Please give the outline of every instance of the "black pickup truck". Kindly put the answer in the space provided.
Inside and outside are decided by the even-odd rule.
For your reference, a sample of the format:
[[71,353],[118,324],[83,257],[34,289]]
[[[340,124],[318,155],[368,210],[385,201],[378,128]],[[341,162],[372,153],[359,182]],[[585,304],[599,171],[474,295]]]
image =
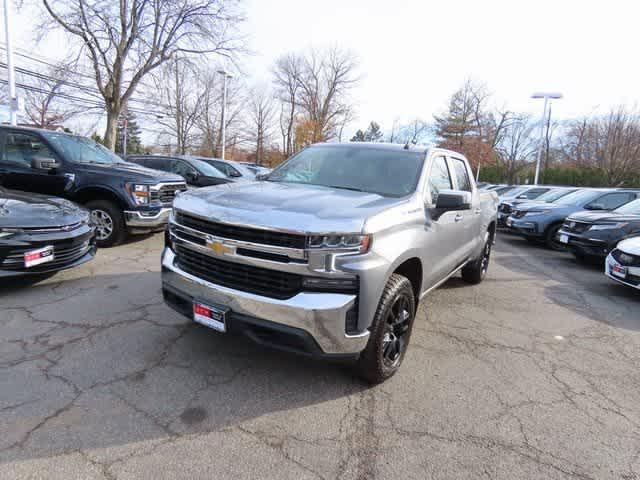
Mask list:
[[0,185],[13,189],[63,197],[85,206],[91,213],[91,221],[96,229],[96,240],[99,247],[113,246],[124,240],[127,234],[145,233],[163,229],[166,224],[173,200],[179,191],[186,190],[186,184],[183,178],[174,174],[156,171],[123,160],[112,152],[88,138],[58,132],[22,127],[1,126],[0,131]]

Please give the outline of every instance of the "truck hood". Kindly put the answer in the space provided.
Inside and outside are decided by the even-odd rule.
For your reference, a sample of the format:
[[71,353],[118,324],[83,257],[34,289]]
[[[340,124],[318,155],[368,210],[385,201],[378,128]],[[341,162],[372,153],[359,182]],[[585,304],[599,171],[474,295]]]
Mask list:
[[54,227],[74,224],[87,219],[89,215],[87,211],[73,203],[64,199],[0,188],[0,228],[37,228]]
[[186,181],[181,176],[174,174],[151,169],[134,163],[126,162],[106,165],[96,164],[82,164],[84,171],[121,178],[126,181],[135,182],[153,183],[166,182],[174,183]]
[[581,211],[571,215],[569,218],[576,221],[588,223],[592,223],[606,221],[618,222],[619,221],[631,221],[640,222],[640,215],[625,214],[619,214],[612,211],[587,211]]
[[616,247],[626,253],[634,255],[640,255],[640,237],[634,237],[621,241]]
[[318,186],[262,181],[232,183],[192,190],[179,195],[174,202],[174,207],[179,210],[216,221],[272,229],[277,229],[307,233],[318,233],[339,232],[352,233],[361,232],[366,220],[388,209],[408,203],[406,198],[388,198],[375,194]]

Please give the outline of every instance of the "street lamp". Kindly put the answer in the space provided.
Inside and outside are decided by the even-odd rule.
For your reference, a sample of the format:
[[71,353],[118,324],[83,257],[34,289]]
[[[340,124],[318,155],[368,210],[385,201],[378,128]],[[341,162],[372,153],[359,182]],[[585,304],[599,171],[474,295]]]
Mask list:
[[217,72],[223,76],[223,88],[222,109],[221,122],[222,120],[221,131],[221,157],[224,161],[225,157],[226,130],[226,113],[227,81],[228,78],[232,78],[232,75],[222,69]]
[[544,99],[544,105],[541,124],[540,131],[540,137],[539,146],[536,164],[536,169],[535,174],[534,185],[538,184],[541,160],[543,151],[543,139],[544,135],[545,123],[547,116],[547,107],[550,100],[558,99],[562,99],[562,94],[557,92],[537,92],[532,94],[531,98],[536,99]]

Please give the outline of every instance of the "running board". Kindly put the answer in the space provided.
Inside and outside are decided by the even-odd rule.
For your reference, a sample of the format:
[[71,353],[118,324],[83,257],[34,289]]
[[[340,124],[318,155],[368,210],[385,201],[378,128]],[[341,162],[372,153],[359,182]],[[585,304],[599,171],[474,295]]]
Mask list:
[[437,288],[448,280],[454,275],[460,271],[470,260],[468,259],[461,264],[452,271],[440,281],[428,289],[420,295],[420,300],[430,292],[435,289]]

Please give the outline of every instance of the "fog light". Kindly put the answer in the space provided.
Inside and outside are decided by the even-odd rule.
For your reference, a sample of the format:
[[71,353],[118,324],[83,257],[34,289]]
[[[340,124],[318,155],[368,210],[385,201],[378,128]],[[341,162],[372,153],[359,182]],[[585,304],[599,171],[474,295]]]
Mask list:
[[357,293],[358,285],[358,277],[352,277],[329,278],[321,277],[305,277],[302,281],[303,289],[309,291],[321,291],[339,293]]

